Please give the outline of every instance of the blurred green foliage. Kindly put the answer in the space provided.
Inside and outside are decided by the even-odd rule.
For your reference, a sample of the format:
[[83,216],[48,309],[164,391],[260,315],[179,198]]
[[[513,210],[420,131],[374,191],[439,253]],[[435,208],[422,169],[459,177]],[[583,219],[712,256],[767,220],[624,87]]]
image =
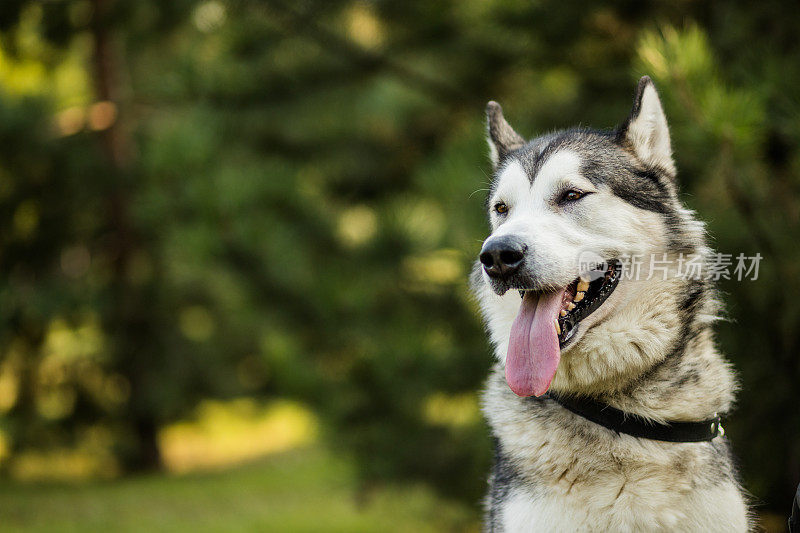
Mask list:
[[482,115],[486,100],[499,100],[517,129],[530,135],[578,123],[610,128],[625,118],[636,78],[650,73],[664,97],[686,201],[708,221],[716,249],[764,255],[758,282],[724,282],[731,321],[719,326],[721,344],[741,371],[740,405],[726,425],[741,463],[746,487],[767,507],[782,511],[800,476],[800,416],[796,399],[800,373],[797,289],[798,171],[800,51],[796,41],[800,20],[781,2],[544,2],[300,1],[12,0],[0,4],[0,437],[0,471],[13,475],[20,457],[40,451],[82,446],[103,459],[101,471],[127,472],[159,466],[158,428],[189,413],[204,397],[289,396],[310,404],[321,416],[329,442],[356,457],[363,485],[392,478],[420,479],[474,504],[483,490],[491,446],[478,412],[478,390],[490,364],[488,347],[466,287],[466,276],[485,231],[482,199],[488,182]]

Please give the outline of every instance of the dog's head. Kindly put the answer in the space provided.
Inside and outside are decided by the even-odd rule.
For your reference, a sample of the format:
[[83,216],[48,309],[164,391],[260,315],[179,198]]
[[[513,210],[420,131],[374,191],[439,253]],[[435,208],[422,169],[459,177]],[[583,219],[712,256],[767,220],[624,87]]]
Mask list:
[[[669,311],[680,306],[679,297],[670,296],[685,290],[676,278],[666,281],[653,277],[646,262],[653,257],[672,257],[679,253],[704,251],[702,227],[678,201],[668,126],[657,92],[649,77],[640,79],[629,118],[616,131],[568,130],[526,141],[505,121],[500,106],[493,101],[487,105],[488,139],[495,174],[487,202],[491,233],[482,246],[473,282],[500,360],[505,363],[507,381],[514,392],[522,396],[541,395],[551,387],[571,391],[591,391],[642,371],[665,353],[677,334],[679,317]],[[623,258],[644,258],[636,278],[622,273]]]

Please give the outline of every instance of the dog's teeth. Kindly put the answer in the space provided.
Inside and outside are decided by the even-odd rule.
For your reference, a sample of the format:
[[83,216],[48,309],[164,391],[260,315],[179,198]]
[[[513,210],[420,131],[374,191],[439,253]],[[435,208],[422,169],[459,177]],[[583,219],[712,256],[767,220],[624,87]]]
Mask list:
[[560,335],[561,333],[561,329],[557,319],[554,322],[557,335]]
[[567,315],[567,310],[563,309],[560,312],[560,316],[563,317]]
[[587,290],[589,286],[589,282],[583,278],[581,278],[579,282],[577,284],[577,291],[579,292],[583,292]]
[[577,292],[574,298],[575,303],[576,302],[580,302],[584,298],[585,294],[584,292]]
[[567,307],[567,310],[570,311],[571,311],[576,307],[574,303],[572,302],[570,302]]

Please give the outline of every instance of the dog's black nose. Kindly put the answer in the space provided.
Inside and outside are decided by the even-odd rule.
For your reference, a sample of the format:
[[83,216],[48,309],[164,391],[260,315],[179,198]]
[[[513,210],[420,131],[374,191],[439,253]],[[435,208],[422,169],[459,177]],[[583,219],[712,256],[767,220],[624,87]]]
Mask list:
[[484,245],[479,256],[479,259],[488,275],[492,277],[500,277],[505,278],[512,275],[518,271],[524,260],[524,254],[527,247],[519,240],[510,236],[503,236],[488,240]]

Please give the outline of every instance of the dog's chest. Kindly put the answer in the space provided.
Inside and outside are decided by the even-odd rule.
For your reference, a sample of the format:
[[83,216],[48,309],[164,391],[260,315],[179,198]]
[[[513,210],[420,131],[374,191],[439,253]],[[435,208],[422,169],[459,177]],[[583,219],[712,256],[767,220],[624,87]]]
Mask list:
[[525,451],[512,445],[507,448],[518,455],[509,457],[502,451],[495,472],[495,481],[506,486],[497,488],[500,522],[506,531],[567,531],[613,529],[640,530],[653,530],[663,526],[673,529],[684,516],[673,509],[680,508],[677,502],[692,490],[691,482],[678,471],[681,467],[675,466],[673,471],[663,465],[647,465],[609,450],[576,449],[552,433],[549,438],[536,439]]
[[624,436],[613,436],[589,422],[558,410],[521,409],[521,404],[503,402],[486,413],[499,444],[488,502],[487,530],[503,531],[745,531],[747,526],[745,507],[735,483],[730,476],[730,466],[722,457],[714,464],[719,453],[710,443],[671,445]]
[[702,465],[684,466],[668,461],[648,465],[641,461],[617,456],[599,445],[596,455],[590,448],[579,454],[562,442],[538,442],[537,459],[531,456],[515,459],[503,456],[495,469],[490,497],[490,529],[509,532],[564,531],[745,531],[747,527],[745,507],[735,483],[699,483],[691,469],[703,470]]

